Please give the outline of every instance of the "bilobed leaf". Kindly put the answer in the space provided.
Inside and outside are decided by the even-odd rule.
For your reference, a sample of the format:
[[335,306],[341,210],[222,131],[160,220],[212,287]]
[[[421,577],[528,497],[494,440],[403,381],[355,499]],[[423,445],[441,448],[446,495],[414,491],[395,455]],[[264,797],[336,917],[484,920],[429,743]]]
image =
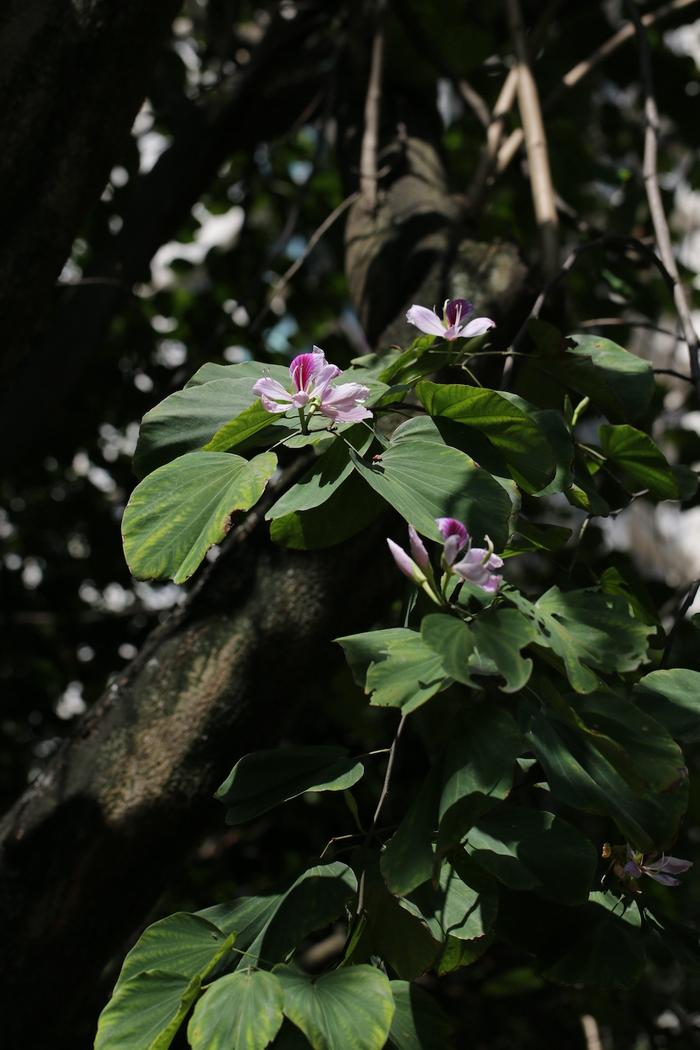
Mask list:
[[[561,383],[587,397],[612,420],[635,419],[642,415],[650,404],[654,389],[654,377],[650,364],[611,341],[599,336],[587,334],[573,334],[567,344],[565,352],[551,352],[551,346],[536,361],[536,365],[558,379]],[[528,327],[537,344],[539,339],[537,326],[532,324]]]
[[372,694],[371,705],[397,707],[408,714],[424,703],[449,682],[439,656],[423,642],[419,633],[402,627],[344,637],[336,640],[342,645],[355,680],[364,687],[366,692]]
[[259,379],[268,377],[280,382],[284,387],[290,383],[290,375],[288,366],[271,364],[251,360],[234,364],[224,365],[212,362],[207,362],[198,369],[185,385],[185,389],[219,380],[239,380],[246,379],[251,381],[251,387]]
[[472,859],[506,886],[518,890],[533,889],[547,897],[568,904],[583,904],[588,898],[597,867],[597,854],[591,842],[565,821],[549,812],[511,804],[506,802],[479,818],[467,833],[466,847]]
[[382,874],[390,891],[396,894],[406,894],[431,878],[434,866],[433,837],[438,825],[438,810],[441,787],[441,769],[439,764],[435,764],[381,856],[380,865]]
[[357,880],[352,870],[345,864],[335,862],[330,864],[313,867],[304,872],[280,898],[264,926],[249,946],[239,965],[239,969],[255,965],[258,960],[275,963],[283,960],[311,933],[326,926],[345,913],[346,906],[354,897],[357,891]]
[[601,450],[614,466],[621,468],[623,473],[635,488],[648,489],[650,493],[660,499],[678,499],[680,495],[676,479],[668,462],[652,439],[646,434],[627,424],[617,426],[603,425],[599,428]]
[[355,535],[377,518],[387,507],[378,494],[368,487],[359,475],[353,473],[327,495],[326,503],[306,510],[290,512],[271,521],[270,538],[279,545],[293,549],[321,549],[334,546]]
[[423,642],[438,654],[446,673],[456,680],[467,685],[474,685],[469,664],[470,658],[474,650],[475,642],[471,627],[456,617],[434,612],[424,617],[421,623],[421,635]]
[[[617,824],[625,838],[637,848],[648,851],[655,845],[660,848],[673,841],[687,805],[688,789],[682,766],[676,765],[675,779],[657,793],[633,786],[620,771],[625,755],[624,726],[620,725],[616,736],[620,754],[613,756],[608,743],[548,713],[534,716],[528,737],[535,754],[542,765],[554,796],[557,800],[578,809],[610,816]],[[609,722],[606,735],[608,740],[616,740]],[[644,773],[643,756],[638,766],[640,778]],[[617,717],[623,722],[625,715],[622,711]],[[669,765],[669,775],[673,775],[673,767]],[[663,737],[663,731],[659,725],[658,732]]]
[[379,1050],[384,1047],[389,1032],[395,1009],[390,983],[383,973],[368,964],[337,969],[315,979],[287,966],[276,967],[275,973],[282,985],[284,994],[284,1013],[306,1036],[313,1050]]
[[632,671],[647,659],[649,636],[656,629],[630,616],[627,602],[621,596],[608,594],[594,589],[588,589],[564,592],[553,586],[534,605],[517,592],[509,588],[507,596],[525,616],[532,619],[536,627],[538,644],[552,649],[563,661],[572,686],[579,692],[590,692],[598,686],[599,680],[590,668],[606,673]]
[[679,668],[654,671],[642,678],[634,689],[634,698],[637,705],[657,722],[664,726],[673,737],[686,743],[694,743],[700,740],[700,672],[688,669]]
[[439,844],[442,850],[458,840],[476,819],[509,794],[512,786],[516,759],[523,749],[523,739],[511,715],[503,709],[484,703],[470,706],[469,716],[460,732],[455,731],[445,754],[438,814],[440,825]]
[[98,1050],[167,1050],[200,991],[201,976],[189,978],[159,971],[145,971],[127,981],[118,984],[112,997],[100,1015],[94,1047]]
[[495,881],[483,871],[461,850],[452,860],[443,860],[437,879],[431,883],[425,883],[413,892],[411,899],[418,907],[436,938],[442,940],[449,936],[461,940],[469,941],[483,937],[493,928],[498,908],[498,891]]
[[537,424],[534,407],[493,390],[462,385],[421,382],[416,389],[418,397],[431,416],[442,416],[479,431],[502,453],[511,470],[513,478],[526,490],[532,492],[543,489],[552,479],[555,471],[555,463],[551,447]]
[[308,472],[285,493],[275,503],[266,515],[266,520],[274,520],[289,514],[312,510],[326,503],[329,498],[352,473],[353,469],[346,442],[350,443],[361,454],[367,451],[373,440],[373,435],[364,427],[358,425],[345,432],[343,439],[336,437],[330,448],[320,456]]
[[273,453],[262,453],[249,462],[235,455],[197,451],[186,454],[154,471],[135,488],[125,510],[122,525],[125,556],[132,574],[140,579],[171,578],[177,583],[185,582],[199,566],[209,548],[223,539],[229,529],[233,512],[249,510],[259,499],[275,469],[277,461]]
[[451,1045],[449,1020],[432,996],[419,986],[405,981],[390,981],[395,1007],[395,1011],[389,1035],[389,1045],[396,1050],[448,1050]]
[[522,656],[521,650],[535,640],[536,632],[533,624],[517,610],[500,608],[486,610],[473,620],[472,629],[475,647],[469,661],[475,673],[501,675],[506,682],[501,687],[504,692],[516,692],[525,686],[532,671],[532,660]]
[[368,669],[365,686],[366,692],[371,694],[370,705],[401,708],[402,713],[407,714],[417,709],[450,682],[440,658],[432,649],[424,644],[417,632],[406,630],[404,638],[390,642]]
[[226,820],[228,824],[238,824],[253,819],[280,804],[309,791],[340,791],[348,789],[362,777],[364,770],[362,762],[349,757],[346,749],[328,745],[321,745],[260,751],[241,757],[214,796],[227,807]]
[[380,874],[376,856],[365,870],[365,922],[357,944],[353,948],[351,959],[353,963],[379,956],[400,978],[408,980],[421,975],[431,968],[440,950],[440,945],[417,907],[405,898],[395,897],[388,891]]
[[243,971],[225,976],[214,982],[197,1003],[187,1030],[188,1039],[192,1050],[265,1050],[278,1033],[283,1021],[283,994],[281,985],[274,974],[259,970],[254,972]]
[[604,899],[610,895],[594,893],[586,908],[586,922],[583,934],[574,938],[566,952],[543,972],[547,978],[561,984],[605,989],[630,987],[636,983],[645,968],[646,960],[642,934],[638,927],[639,913],[634,905],[625,906],[624,901]]
[[508,495],[494,478],[463,453],[437,441],[412,439],[397,442],[382,452],[380,458],[368,463],[355,453],[350,453],[355,469],[381,497],[421,533],[434,540],[440,539],[434,519],[445,516],[455,517],[466,524],[475,541],[481,541],[487,533],[499,550],[507,542],[512,506]]
[[[255,435],[274,423],[281,432],[280,436],[284,436],[284,432],[293,433],[294,421],[285,419],[281,414],[271,414],[265,409],[260,401],[256,400],[232,418],[219,427],[204,447],[207,452],[225,452],[243,444]],[[205,384],[201,389],[206,391],[212,384]]]
[[190,978],[197,974],[205,976],[233,944],[233,939],[210,921],[200,916],[184,912],[178,912],[158,921],[147,928],[125,958],[117,983],[128,980],[147,970],[157,970]]

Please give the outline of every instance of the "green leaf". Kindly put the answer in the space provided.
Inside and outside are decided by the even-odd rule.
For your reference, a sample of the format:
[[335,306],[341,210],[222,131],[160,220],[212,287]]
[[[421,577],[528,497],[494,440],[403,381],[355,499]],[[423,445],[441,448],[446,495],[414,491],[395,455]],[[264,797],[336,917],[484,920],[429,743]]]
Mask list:
[[217,791],[215,797],[227,807],[226,820],[228,824],[240,824],[255,818],[284,802],[297,797],[305,792],[340,791],[350,788],[363,776],[364,768],[363,763],[349,757],[346,748],[322,745],[259,751],[243,756]]
[[442,850],[458,841],[476,819],[509,794],[512,786],[516,759],[523,749],[522,737],[511,715],[503,709],[483,703],[470,706],[469,715],[461,732],[455,731],[445,754],[440,798],[437,816],[440,824],[439,844]]
[[372,706],[399,707],[405,715],[418,708],[449,682],[439,656],[423,642],[417,632],[404,628],[398,628],[371,632],[335,639],[342,645],[355,679],[371,697]]
[[400,977],[407,980],[424,974],[433,964],[440,950],[440,943],[434,936],[418,908],[407,899],[396,897],[389,893],[381,877],[377,863],[370,863],[365,871],[365,921],[361,935],[351,954],[351,962],[362,961],[378,956]]
[[[680,761],[676,758],[675,778],[656,794],[642,787],[633,787],[620,770],[637,760],[639,778],[643,777],[645,756],[626,749],[628,731],[624,721],[632,719],[631,731],[632,747],[639,738],[640,726],[636,725],[633,705],[624,703],[623,698],[617,698],[618,729],[613,731],[610,718],[605,727],[607,735],[584,732],[550,714],[534,716],[528,737],[541,764],[556,799],[575,808],[610,816],[630,843],[644,851],[672,842],[687,805],[687,786]],[[649,742],[652,748],[658,745],[667,748],[662,728],[655,729],[647,715]],[[608,742],[618,743],[618,755],[614,753]],[[669,762],[667,769],[672,777],[674,767]],[[659,770],[658,760],[651,765],[653,770]],[[656,731],[658,740],[650,739]]]
[[345,909],[357,892],[357,880],[352,870],[345,864],[335,862],[310,868],[299,877],[285,894],[281,896],[265,925],[248,947],[246,955],[242,957],[239,968],[255,965],[259,962],[267,964],[283,961],[311,933],[326,926],[345,913]]
[[400,708],[403,714],[408,714],[417,709],[449,683],[441,659],[431,648],[424,644],[417,632],[406,630],[403,638],[389,642],[369,668],[366,678],[365,691],[371,695],[370,704],[375,706]]
[[228,936],[210,920],[192,913],[178,912],[158,921],[147,928],[125,958],[118,980],[118,984],[128,980],[147,970],[157,970],[190,978],[198,974],[203,977],[208,974],[221,957],[227,953],[233,943],[233,936]]
[[515,397],[511,398],[499,392],[480,387],[422,382],[416,388],[416,394],[431,416],[442,416],[479,431],[502,453],[516,482],[527,491],[535,492],[544,488],[552,479],[556,468],[551,447],[537,424],[533,407]]
[[356,470],[379,495],[421,533],[435,540],[440,539],[434,519],[444,516],[455,517],[466,524],[475,541],[481,541],[487,533],[499,549],[506,544],[512,507],[508,495],[493,477],[458,450],[434,441],[407,439],[395,443],[382,452],[379,460],[367,463],[355,453],[350,453]]
[[[635,920],[636,908],[632,904],[625,912],[623,902],[615,900],[603,903],[607,895],[597,893],[591,895],[591,900],[586,909],[586,920],[583,934],[572,938],[568,951],[544,971],[544,977],[561,984],[607,989],[632,987],[641,976],[647,964],[642,935]],[[613,905],[617,911],[610,910]]]
[[232,901],[221,903],[199,911],[196,914],[207,920],[224,933],[236,932],[236,949],[246,950],[264,927],[282,899],[282,894],[255,897],[242,897]]
[[[231,418],[218,429],[204,447],[207,452],[225,452],[243,444],[274,423],[282,438],[287,433],[291,435],[294,431],[294,420],[287,420],[284,416],[269,413],[262,405],[261,401],[257,400],[232,418]],[[196,388],[207,390],[211,384],[205,384],[204,388]]]
[[660,499],[678,499],[680,495],[677,483],[671,468],[664,456],[651,438],[644,433],[627,424],[618,426],[602,425],[599,430],[602,453],[615,465],[622,468],[625,476],[636,488],[648,489],[650,493]]
[[468,685],[475,685],[472,674],[504,676],[505,684],[502,688],[506,692],[516,692],[526,684],[532,671],[532,661],[521,656],[520,650],[535,639],[536,633],[533,623],[517,611],[509,609],[487,609],[476,617],[469,626],[456,618],[440,614],[432,614],[424,617],[421,628],[423,638],[441,657],[445,670],[453,678]]
[[578,692],[590,692],[600,684],[591,668],[607,673],[632,671],[648,658],[648,638],[656,628],[631,617],[625,598],[592,589],[563,592],[553,586],[534,605],[513,589],[504,592],[525,616],[532,618],[537,632],[536,640],[538,644],[552,649],[563,661],[571,684]]
[[[554,376],[564,385],[587,397],[612,420],[636,419],[649,407],[654,390],[654,375],[650,364],[611,341],[599,336],[587,334],[574,334],[567,343],[566,352],[555,353],[547,352],[534,360],[534,365]],[[535,341],[539,341],[535,327],[529,327]]]
[[135,488],[124,512],[122,531],[126,560],[133,575],[140,579],[171,578],[177,583],[185,582],[198,567],[210,547],[222,540],[230,528],[232,513],[250,509],[259,499],[276,468],[277,458],[271,453],[260,454],[249,462],[235,455],[199,451],[186,454],[154,471]]
[[200,993],[201,979],[199,975],[190,979],[178,975],[156,971],[145,971],[127,981],[118,983],[113,996],[100,1015],[94,1047],[98,1050],[167,1050],[192,1005]]
[[447,1050],[451,1044],[449,1020],[430,994],[418,986],[404,981],[390,981],[395,1007],[395,1011],[389,1035],[389,1044],[397,1050]]
[[506,886],[518,890],[534,890],[549,898],[567,904],[580,904],[587,900],[596,871],[597,855],[593,845],[568,823],[549,812],[503,803],[478,820],[468,833],[466,847],[472,859]]
[[452,860],[443,861],[436,882],[425,883],[414,891],[411,898],[424,916],[435,937],[443,940],[449,936],[456,939],[469,941],[483,937],[491,931],[495,922],[498,906],[498,893],[495,881],[478,867],[463,851],[459,851]]
[[441,976],[470,965],[482,957],[495,941],[495,929],[490,932],[482,937],[469,941],[465,941],[449,936],[446,939],[443,950],[436,968],[437,975]]
[[[134,457],[134,468],[139,479],[144,477],[160,466],[188,452],[205,446],[216,432],[229,420],[246,409],[256,400],[252,388],[255,379],[223,379],[178,391],[163,400],[143,417]],[[276,425],[273,417],[266,413],[266,425],[275,424],[281,438],[288,427]]]
[[222,977],[211,985],[198,1002],[188,1026],[187,1033],[192,1050],[264,1050],[277,1035],[283,1020],[283,995],[281,983],[273,974],[262,971],[243,971]]
[[306,1036],[314,1050],[381,1050],[385,1044],[394,1014],[394,1001],[389,981],[380,971],[369,965],[359,965],[335,970],[315,979],[286,966],[279,966],[275,972],[283,986],[284,996],[284,1013]]
[[343,440],[336,438],[330,448],[319,457],[311,469],[294,485],[278,499],[266,515],[266,520],[274,520],[289,514],[311,510],[325,504],[331,495],[351,476],[353,468],[345,441],[350,443],[361,454],[365,453],[372,443],[373,435],[364,426],[358,425],[345,432]]
[[565,527],[542,523],[536,523],[528,521],[522,516],[518,516],[515,523],[514,531],[502,555],[505,558],[529,551],[542,550],[550,552],[562,549],[572,535],[572,530]]
[[229,365],[207,362],[199,368],[185,385],[185,390],[190,388],[217,380],[238,380],[247,379],[251,381],[251,389],[254,382],[261,378],[269,377],[286,386],[290,381],[290,374],[287,366],[270,364],[252,360]]
[[686,743],[697,743],[700,739],[700,673],[689,669],[670,669],[654,671],[643,677],[634,689],[634,698],[638,707],[666,728],[673,737]]
[[380,858],[381,871],[390,891],[396,894],[406,894],[431,878],[434,865],[433,834],[437,828],[441,783],[441,767],[435,764]]
[[336,545],[355,535],[377,518],[386,508],[386,503],[354,472],[328,495],[327,501],[320,506],[307,510],[293,512],[271,521],[270,536],[274,542],[292,549],[322,549]]

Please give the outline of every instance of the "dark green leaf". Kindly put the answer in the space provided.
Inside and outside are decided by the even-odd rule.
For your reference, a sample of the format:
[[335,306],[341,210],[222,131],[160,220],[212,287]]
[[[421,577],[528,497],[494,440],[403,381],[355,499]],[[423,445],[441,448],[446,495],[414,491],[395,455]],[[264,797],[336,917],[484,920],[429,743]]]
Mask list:
[[648,489],[650,493],[660,499],[678,499],[680,494],[672,469],[664,456],[649,436],[629,425],[625,424],[616,426],[602,425],[599,429],[602,453],[610,460],[613,465],[621,468],[624,474],[634,487],[641,489]]
[[655,671],[643,677],[634,689],[634,698],[638,707],[666,728],[673,737],[686,743],[696,743],[700,738],[700,672],[681,668]]
[[389,1035],[389,1045],[398,1050],[448,1050],[451,1045],[449,1020],[431,996],[419,986],[403,981],[390,981],[395,1007],[395,1011]]
[[357,474],[353,474],[332,491],[323,505],[309,510],[289,513],[271,522],[270,534],[273,541],[283,546],[295,549],[320,549],[334,546],[355,535],[377,518],[387,505]]
[[145,971],[125,982],[118,984],[112,997],[100,1015],[95,1042],[95,1050],[167,1050],[200,991],[201,977],[196,975],[191,980],[185,977],[159,971]]
[[449,936],[456,939],[469,941],[483,937],[490,932],[495,921],[498,905],[498,893],[496,883],[461,851],[451,860],[443,860],[436,883],[425,883],[413,892],[412,899],[424,916],[436,939],[443,940]]
[[280,804],[309,791],[340,791],[348,789],[362,777],[364,769],[363,763],[349,757],[346,749],[323,745],[259,751],[242,757],[236,764],[227,778],[217,791],[215,797],[227,807],[226,820],[228,824],[238,824],[253,819]]

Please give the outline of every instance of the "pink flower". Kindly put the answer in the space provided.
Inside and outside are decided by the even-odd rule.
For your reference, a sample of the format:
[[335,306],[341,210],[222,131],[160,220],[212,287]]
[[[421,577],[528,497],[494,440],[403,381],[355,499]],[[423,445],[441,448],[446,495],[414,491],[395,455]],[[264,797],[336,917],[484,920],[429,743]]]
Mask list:
[[466,321],[473,310],[473,305],[464,299],[448,300],[444,303],[442,319],[437,315],[436,311],[419,305],[412,305],[406,314],[406,320],[423,332],[450,340],[458,338],[471,338],[482,335],[495,326],[495,322],[489,318],[481,317]]
[[624,867],[624,874],[636,880],[645,874],[662,885],[671,886],[676,886],[680,884],[680,880],[674,877],[685,872],[693,866],[692,862],[675,857],[662,855],[659,859],[652,861],[646,861],[642,853],[634,852],[628,845],[627,850],[628,860]]
[[312,353],[301,354],[294,358],[289,369],[293,387],[291,393],[277,381],[270,378],[262,378],[253,385],[253,392],[259,396],[266,411],[273,413],[283,413],[293,408],[303,411],[307,419],[318,411],[332,421],[345,422],[358,422],[371,417],[371,412],[362,405],[370,393],[370,389],[355,382],[333,387],[331,382],[342,373],[338,367],[327,362],[323,350],[314,346]]
[[409,525],[408,530],[411,555],[392,540],[387,537],[387,543],[391,554],[399,570],[413,582],[424,589],[432,600],[439,603],[439,599],[436,595],[433,572],[428,553],[420,537],[414,527]]
[[[502,576],[492,571],[503,567],[503,560],[493,553],[493,545],[487,536],[487,548],[472,548],[469,534],[463,523],[453,518],[440,518],[435,520],[444,542],[443,563],[448,573],[453,573],[478,586],[488,593],[496,593],[502,581]],[[460,561],[455,560],[466,547],[466,552]]]

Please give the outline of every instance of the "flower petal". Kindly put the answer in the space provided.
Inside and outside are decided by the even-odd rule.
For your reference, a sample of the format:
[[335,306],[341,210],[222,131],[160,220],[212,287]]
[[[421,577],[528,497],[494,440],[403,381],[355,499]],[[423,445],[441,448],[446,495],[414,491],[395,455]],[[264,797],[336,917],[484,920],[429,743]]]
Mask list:
[[461,560],[452,566],[453,571],[464,579],[473,583],[489,593],[497,591],[502,581],[502,576],[493,572],[493,569],[500,568],[503,564],[502,559],[496,555],[489,555],[488,549],[472,548]]
[[428,553],[419,535],[413,526],[409,525],[408,530],[411,553],[414,561],[424,571],[430,569],[430,561]]
[[642,870],[651,878],[655,881],[663,885],[670,886],[677,886],[680,884],[680,880],[671,875],[660,872],[653,872],[648,870],[648,869],[645,865]]
[[398,568],[403,574],[413,581],[420,584],[426,579],[420,569],[403,549],[391,539],[387,538],[387,543],[391,553]]
[[446,324],[448,328],[459,324],[466,321],[467,317],[472,313],[474,308],[472,303],[465,299],[461,298],[450,300],[446,300],[444,307],[444,313]]
[[354,422],[371,417],[372,413],[361,404],[370,394],[369,388],[357,383],[348,383],[334,387],[328,386],[322,393],[320,412],[332,420]]
[[323,351],[315,347],[313,352],[298,355],[292,360],[289,370],[296,391],[308,391],[318,372],[327,364]]
[[469,534],[465,526],[457,519],[445,517],[436,519],[436,523],[441,536],[445,542],[444,547],[444,561],[449,566],[453,565],[459,553],[469,542]]
[[406,320],[424,333],[440,336],[444,336],[445,327],[440,319],[434,311],[422,306],[413,304],[406,314]]
[[261,400],[265,410],[271,413],[281,413],[287,411],[292,403],[292,396],[279,382],[268,377],[263,377],[254,384],[253,391]]
[[465,325],[460,327],[459,336],[462,338],[471,338],[485,334],[487,332],[495,326],[495,322],[489,318],[483,317],[479,317],[472,320]]

